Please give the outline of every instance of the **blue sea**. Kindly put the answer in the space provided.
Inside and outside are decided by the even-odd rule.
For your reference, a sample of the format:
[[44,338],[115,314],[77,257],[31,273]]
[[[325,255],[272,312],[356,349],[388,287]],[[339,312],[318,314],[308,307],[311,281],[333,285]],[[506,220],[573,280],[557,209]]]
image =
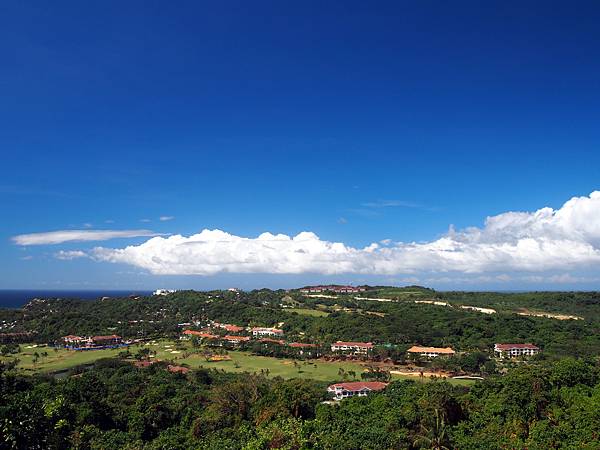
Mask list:
[[105,297],[125,297],[131,295],[150,295],[153,291],[139,290],[0,290],[0,308],[20,308],[34,298],[65,298],[89,300],[93,300]]

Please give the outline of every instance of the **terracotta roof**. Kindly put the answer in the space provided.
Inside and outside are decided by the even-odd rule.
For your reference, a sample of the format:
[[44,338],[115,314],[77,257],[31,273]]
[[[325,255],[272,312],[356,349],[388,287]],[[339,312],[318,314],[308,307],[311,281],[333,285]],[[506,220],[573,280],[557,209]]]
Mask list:
[[262,327],[253,327],[251,330],[252,332],[257,331],[263,331],[275,333],[280,334],[284,333],[283,332],[283,330],[278,329],[274,328]]
[[189,335],[198,336],[198,337],[210,339],[215,339],[219,336],[208,333],[192,330],[185,330],[182,334]]
[[372,391],[376,391],[383,390],[388,384],[388,383],[373,381],[359,381],[357,382],[349,382],[337,383],[329,386],[328,390],[342,389],[355,392],[360,390],[367,389]]
[[284,345],[286,341],[282,340],[278,340],[269,338],[263,338],[259,340],[259,342],[266,343],[272,343],[280,345]]
[[448,347],[442,348],[432,347],[428,347],[414,346],[407,350],[410,353],[429,353],[450,354],[454,354],[455,352],[452,348]]
[[289,347],[298,348],[306,348],[317,347],[317,345],[316,344],[304,343],[292,343],[288,344]]
[[221,328],[223,328],[227,331],[232,332],[240,332],[244,330],[244,327],[242,327],[234,325],[225,325]]
[[370,342],[365,343],[363,342],[350,342],[338,341],[331,345],[338,346],[361,347],[366,348],[372,348],[373,344]]
[[105,340],[110,340],[121,339],[121,337],[113,334],[114,335],[97,336],[93,336],[91,339],[95,341],[98,340],[100,341]]
[[539,347],[530,343],[527,343],[523,344],[495,344],[495,348],[499,350],[523,349],[539,350]]

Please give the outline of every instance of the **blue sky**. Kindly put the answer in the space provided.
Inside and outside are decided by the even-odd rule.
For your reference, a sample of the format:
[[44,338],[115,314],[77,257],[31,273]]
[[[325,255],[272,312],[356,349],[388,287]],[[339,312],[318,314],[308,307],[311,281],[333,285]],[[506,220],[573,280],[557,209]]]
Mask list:
[[[27,288],[288,287],[315,282],[423,284],[443,289],[600,288],[600,203],[589,195],[600,188],[600,27],[600,5],[596,2],[494,2],[464,2],[330,2],[178,2],[176,6],[158,2],[13,2],[0,5],[0,151],[2,155],[0,251],[0,288]],[[15,236],[62,230],[111,230],[146,236],[33,244]],[[528,216],[508,231],[485,233],[485,217],[520,211],[532,213],[547,206],[560,213],[532,227]],[[202,250],[174,249],[168,236],[181,233],[185,240],[205,229],[229,233]],[[266,232],[293,237],[304,231],[315,234],[298,247],[283,242],[265,250],[254,239]],[[487,237],[483,243],[470,232],[453,242],[468,242],[469,248],[437,248],[452,224],[457,231],[477,226]],[[545,239],[540,254],[525,261],[516,245],[521,239]],[[371,262],[363,248],[386,239],[394,241],[390,254],[378,249]],[[561,253],[548,250],[551,244],[567,253],[564,264],[555,263]],[[153,233],[161,234],[154,249],[143,247]],[[465,255],[456,265],[439,251]],[[564,210],[560,208],[573,197],[588,199]],[[485,262],[472,259],[471,253],[490,255]],[[343,243],[347,250],[337,251],[330,243]],[[212,270],[197,264],[209,259]]]

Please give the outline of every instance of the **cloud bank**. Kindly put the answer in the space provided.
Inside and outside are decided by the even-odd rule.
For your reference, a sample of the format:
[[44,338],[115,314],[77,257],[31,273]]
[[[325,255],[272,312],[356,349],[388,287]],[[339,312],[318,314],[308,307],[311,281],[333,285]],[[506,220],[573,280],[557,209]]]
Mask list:
[[[476,274],[512,271],[535,272],[589,268],[600,264],[600,192],[596,191],[585,197],[574,197],[557,210],[545,207],[534,212],[509,212],[487,218],[483,227],[473,227],[457,231],[452,228],[441,238],[428,242],[397,242],[386,240],[360,248],[321,239],[313,232],[302,232],[294,236],[266,233],[254,238],[236,236],[220,230],[204,230],[197,234],[189,236],[154,237],[141,244],[118,248],[97,247],[85,254],[95,260],[128,264],[162,275],[211,275],[223,272],[242,273],[298,274],[303,273],[384,275],[458,272],[466,274]],[[82,256],[69,253],[69,257]]]
[[27,234],[23,234],[12,237],[13,242],[19,245],[24,246],[58,244],[67,242],[100,241],[118,238],[147,237],[159,235],[149,230],[94,230],[87,229],[85,230],[63,230],[48,232],[35,233]]

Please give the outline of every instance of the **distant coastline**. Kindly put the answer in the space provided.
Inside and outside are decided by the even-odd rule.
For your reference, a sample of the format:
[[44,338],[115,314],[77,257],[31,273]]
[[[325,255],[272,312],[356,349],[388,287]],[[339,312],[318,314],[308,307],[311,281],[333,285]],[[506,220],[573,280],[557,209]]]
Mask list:
[[34,298],[66,298],[88,300],[93,300],[105,297],[120,297],[132,295],[149,295],[153,292],[150,290],[38,290],[0,289],[0,308],[17,308],[21,307]]

